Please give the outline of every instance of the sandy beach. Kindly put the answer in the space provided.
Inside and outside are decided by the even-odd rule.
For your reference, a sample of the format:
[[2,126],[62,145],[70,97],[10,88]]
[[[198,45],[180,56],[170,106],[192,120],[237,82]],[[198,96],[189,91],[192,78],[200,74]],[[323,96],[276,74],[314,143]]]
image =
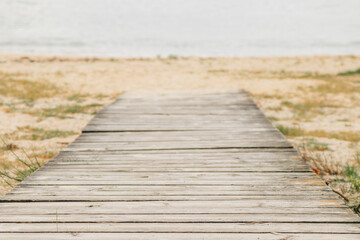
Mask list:
[[[0,55],[0,131],[3,141],[0,153],[0,169],[15,177],[17,168],[23,168],[16,158],[31,157],[43,165],[80,134],[81,130],[101,107],[110,103],[118,96],[127,91],[159,92],[163,91],[244,89],[249,92],[266,115],[304,156],[316,173],[321,174],[328,183],[338,192],[350,200],[350,204],[355,205],[359,203],[358,194],[353,190],[360,186],[360,182],[346,181],[351,168],[360,169],[360,70],[360,56],[325,56],[246,58],[206,58],[170,56],[166,58],[139,58],[135,59],[117,58],[42,57],[34,56]],[[18,182],[2,175],[0,191],[4,194]]]

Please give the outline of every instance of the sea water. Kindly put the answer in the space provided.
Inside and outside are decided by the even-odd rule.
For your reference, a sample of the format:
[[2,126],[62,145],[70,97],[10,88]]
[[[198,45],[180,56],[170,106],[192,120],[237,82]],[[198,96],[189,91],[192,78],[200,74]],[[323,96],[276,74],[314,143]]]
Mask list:
[[360,0],[186,0],[0,0],[0,53],[95,56],[149,57],[175,55],[184,56],[271,56],[341,54],[360,54]]

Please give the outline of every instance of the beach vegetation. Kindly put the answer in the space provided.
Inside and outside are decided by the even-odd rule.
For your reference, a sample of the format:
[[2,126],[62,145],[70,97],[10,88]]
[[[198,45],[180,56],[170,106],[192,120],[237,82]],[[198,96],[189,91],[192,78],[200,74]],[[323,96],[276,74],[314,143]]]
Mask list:
[[300,154],[301,155],[303,160],[308,163],[311,168],[316,174],[325,176],[326,175],[332,175],[337,176],[342,174],[343,168],[335,159],[333,155],[332,154],[328,152],[318,151],[312,151],[305,147],[301,146],[297,148],[297,149]]
[[267,107],[266,109],[272,111],[277,111],[275,112],[280,111],[282,110],[282,107],[280,106],[269,106],[271,107]]
[[339,119],[336,121],[343,122],[349,122],[351,121],[347,118],[343,118],[345,119]]
[[286,136],[290,136],[295,137],[302,136],[304,131],[301,128],[297,127],[289,127],[281,125],[278,125],[276,126],[280,132]]
[[280,99],[284,98],[284,96],[277,94],[256,94],[255,96],[259,98],[270,99]]
[[298,147],[303,148],[312,151],[326,151],[330,150],[329,145],[330,144],[319,142],[314,138],[309,138],[311,139],[307,139]]
[[360,213],[360,200],[359,196],[360,190],[360,167],[359,163],[351,164],[350,158],[346,165],[343,165],[336,161],[335,162],[335,157],[331,154],[327,154],[323,152],[315,152],[305,148],[298,148],[299,152],[304,160],[308,163],[314,172],[322,176],[326,183],[331,185],[333,191],[342,197],[350,208],[352,208],[356,213]]
[[336,139],[339,140],[353,142],[359,142],[360,140],[360,135],[358,132],[354,131],[344,131],[332,132],[321,130],[315,130],[311,131],[306,131],[305,130],[304,135],[308,136],[312,136],[322,138]]
[[230,71],[227,69],[211,69],[207,71],[210,73],[226,73]]
[[18,74],[10,74],[2,73],[0,76],[0,95],[7,97],[11,97],[23,100],[33,101],[42,98],[46,98],[53,97],[58,94],[59,94],[60,90],[57,86],[45,80],[39,81],[31,81],[21,76],[21,74],[19,78]]
[[346,76],[359,75],[360,73],[360,68],[358,68],[358,69],[350,71],[341,72],[336,75],[340,76]]
[[176,55],[170,54],[168,57],[168,59],[173,60],[177,60],[179,57]]
[[307,99],[302,102],[298,103],[294,103],[290,101],[282,101],[281,104],[283,106],[291,109],[291,111],[294,115],[294,117],[300,119],[307,120],[316,116],[325,114],[324,113],[324,109],[327,108],[337,108],[340,106],[338,105],[325,100],[319,100]]
[[278,118],[274,116],[268,116],[269,120],[274,121],[279,121],[279,118]]
[[84,102],[86,99],[87,98],[91,95],[87,94],[80,94],[76,93],[78,94],[73,94],[67,97],[67,100],[72,101],[76,101],[74,102],[80,103]]
[[42,166],[43,163],[36,158],[33,158],[28,155],[25,151],[26,150],[21,149],[24,154],[25,157],[22,157],[13,150],[12,148],[8,147],[11,144],[6,143],[4,139],[2,138],[1,137],[2,147],[4,149],[5,149],[14,155],[15,159],[15,163],[13,163],[11,167],[8,165],[1,165],[6,167],[0,168],[0,177],[5,183],[11,187],[14,187],[15,184],[22,181],[28,176]]
[[26,127],[19,127],[17,131],[11,134],[15,140],[30,140],[34,141],[39,140],[45,140],[53,138],[65,138],[69,136],[75,135],[78,133],[71,131],[63,131],[58,129],[54,130],[48,130],[41,128],[35,128],[28,126],[24,126]]
[[315,87],[311,87],[310,90],[323,94],[338,94],[342,93],[346,94],[351,93],[355,93],[360,92],[360,87],[359,85],[355,85],[351,80],[347,79],[336,79],[338,80],[327,81]]
[[8,143],[4,144],[1,144],[0,149],[2,151],[12,150],[13,151],[19,149],[19,148],[16,144],[12,143]]
[[80,104],[68,105],[59,105],[55,107],[51,108],[47,108],[35,109],[30,111],[26,111],[25,113],[36,116],[40,118],[43,118],[54,117],[62,119],[67,118],[71,118],[72,113],[73,114],[94,114],[97,112],[98,108],[103,106],[102,104],[94,103],[93,104],[79,105]]
[[57,71],[53,74],[55,74],[55,76],[60,77],[64,77],[65,75],[63,71]]
[[30,159],[31,158],[33,158],[37,159],[43,163],[45,163],[43,162],[49,159],[52,159],[54,157],[58,154],[58,152],[50,151],[44,151],[46,152],[41,152],[29,154]]
[[276,126],[280,132],[286,136],[293,137],[305,136],[323,138],[335,139],[344,141],[355,142],[360,142],[360,134],[357,133],[359,132],[353,131],[342,131],[332,132],[321,130],[316,130],[304,131],[306,130],[299,128],[301,127],[289,127],[281,125]]
[[332,79],[335,77],[333,75],[329,74],[320,74],[316,72],[304,72],[298,71],[300,72],[294,71],[288,71],[282,70],[280,71],[272,71],[268,72],[260,71],[250,71],[247,73],[254,74],[255,74],[262,77],[272,78],[281,79],[304,79],[323,80],[327,80]]
[[357,151],[354,155],[354,160],[357,165],[360,166],[360,151]]
[[356,166],[352,165],[346,165],[344,169],[343,173],[345,177],[345,181],[350,182],[355,191],[359,191],[360,189],[360,177],[359,170]]
[[94,96],[96,99],[102,100],[102,99],[110,97],[110,96],[103,94],[98,94]]

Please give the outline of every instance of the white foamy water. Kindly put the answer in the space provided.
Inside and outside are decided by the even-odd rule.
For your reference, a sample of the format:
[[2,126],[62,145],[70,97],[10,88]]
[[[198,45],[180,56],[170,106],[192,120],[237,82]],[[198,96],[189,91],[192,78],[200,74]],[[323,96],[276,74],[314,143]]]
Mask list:
[[38,54],[50,55],[113,56],[142,57],[167,56],[171,54],[185,56],[270,56],[332,54],[360,54],[360,0],[192,0],[0,0],[0,53]]

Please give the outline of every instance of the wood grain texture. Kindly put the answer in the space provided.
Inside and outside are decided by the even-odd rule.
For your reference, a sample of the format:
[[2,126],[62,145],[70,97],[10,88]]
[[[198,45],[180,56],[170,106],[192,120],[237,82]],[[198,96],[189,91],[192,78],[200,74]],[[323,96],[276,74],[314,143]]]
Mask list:
[[360,220],[302,160],[286,139],[273,126],[265,117],[247,93],[242,91],[174,93],[145,95],[128,93],[121,96],[112,104],[104,108],[86,127],[80,137],[46,165],[24,181],[0,200],[0,239],[47,239],[51,240],[70,239],[257,239],[360,239]]

